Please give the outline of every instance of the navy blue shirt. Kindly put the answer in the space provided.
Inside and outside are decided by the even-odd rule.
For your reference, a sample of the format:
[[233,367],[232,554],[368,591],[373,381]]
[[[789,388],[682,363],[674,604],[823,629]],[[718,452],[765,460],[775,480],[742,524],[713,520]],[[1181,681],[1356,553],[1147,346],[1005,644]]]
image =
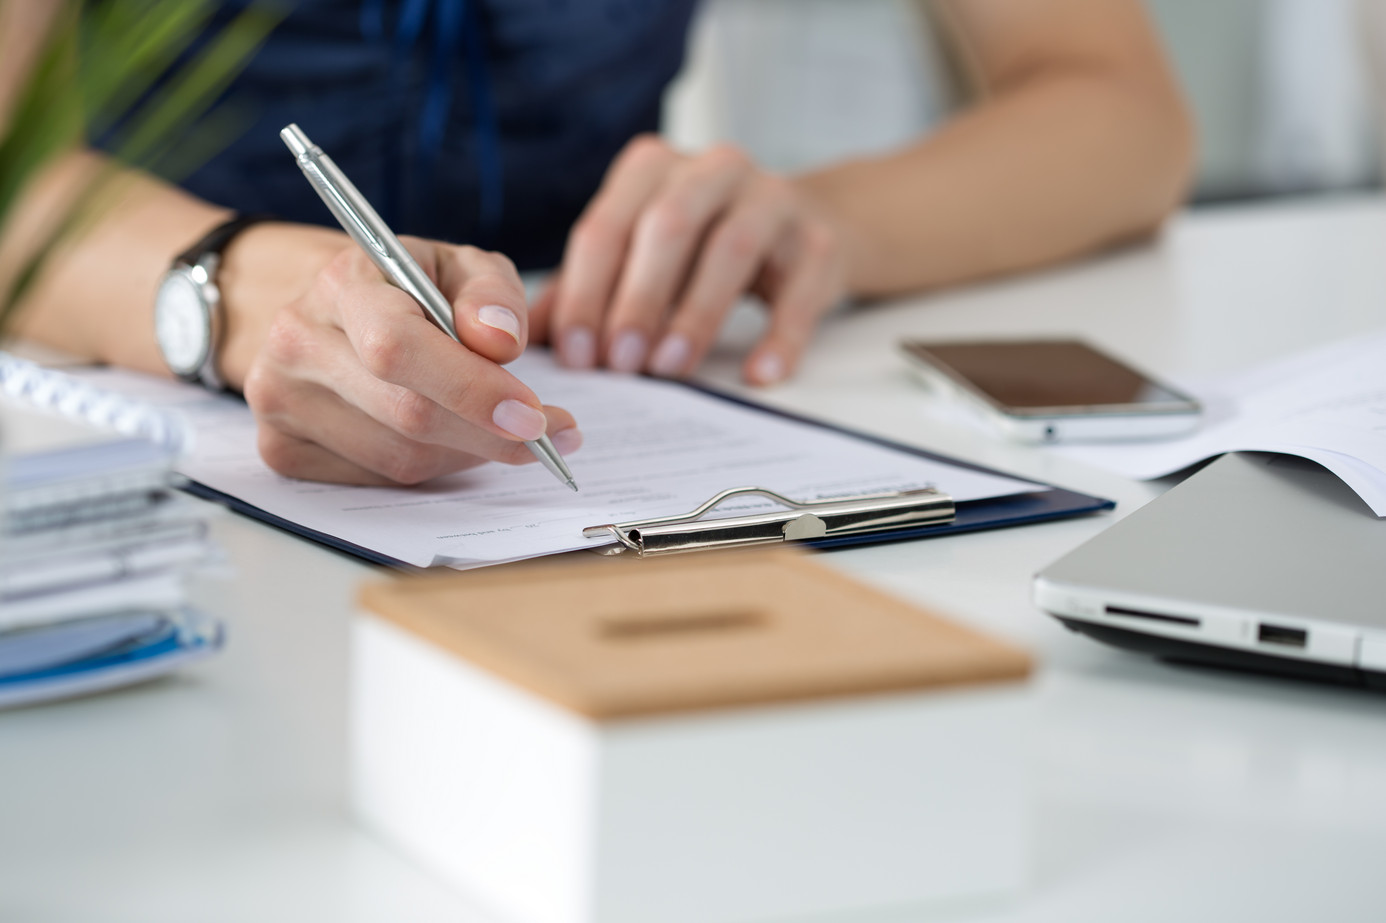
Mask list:
[[[235,112],[248,114],[249,128],[181,184],[193,194],[242,212],[265,211],[287,220],[332,225],[334,221],[300,173],[277,132],[294,121],[331,156],[398,232],[473,244],[505,253],[524,269],[556,265],[568,232],[616,153],[637,133],[658,129],[662,93],[681,65],[694,0],[300,0],[241,74],[226,99]],[[215,25],[230,21],[247,0],[226,0]]]

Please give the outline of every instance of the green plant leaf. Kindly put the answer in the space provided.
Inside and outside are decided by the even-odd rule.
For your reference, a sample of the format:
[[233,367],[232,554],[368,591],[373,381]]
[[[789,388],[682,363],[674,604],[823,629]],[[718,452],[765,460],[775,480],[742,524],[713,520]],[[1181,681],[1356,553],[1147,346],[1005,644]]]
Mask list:
[[[186,175],[231,141],[248,122],[246,113],[218,107],[220,98],[287,12],[284,2],[263,1],[251,4],[189,58],[187,49],[205,33],[216,5],[212,0],[109,0],[95,5],[76,0],[53,0],[61,4],[34,64],[17,97],[9,123],[0,127],[0,231],[3,235],[26,186],[52,161],[100,133],[115,132],[115,161],[170,175]],[[107,186],[120,172],[114,167],[98,171],[74,199],[79,203],[57,221],[57,226],[31,253],[0,296],[1,333],[53,254],[97,220],[110,199]]]
[[12,210],[21,190],[45,163],[80,140],[83,128],[82,106],[76,87],[76,14],[70,3],[59,13],[27,82],[16,98],[10,121],[0,142],[0,229]]
[[149,101],[140,107],[116,148],[117,156],[130,163],[148,164],[179,135],[180,126],[187,126],[215,103],[282,17],[262,6],[251,6],[238,15],[198,56],[174,72]]
[[213,5],[205,0],[133,0],[102,5],[83,31],[82,92],[89,120],[88,131],[92,137],[102,134],[131,110],[150,88],[176,61],[206,25],[213,11]]

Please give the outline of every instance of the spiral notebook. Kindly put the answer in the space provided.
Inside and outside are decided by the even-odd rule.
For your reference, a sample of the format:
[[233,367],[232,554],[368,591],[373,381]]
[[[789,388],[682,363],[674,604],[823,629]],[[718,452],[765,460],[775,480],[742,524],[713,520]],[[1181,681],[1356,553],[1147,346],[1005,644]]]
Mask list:
[[[730,488],[759,487],[803,503],[932,489],[952,500],[954,516],[858,533],[806,536],[808,543],[827,546],[937,535],[1060,518],[1112,508],[1110,501],[1026,480],[679,383],[594,371],[560,369],[544,351],[531,350],[509,367],[540,394],[551,394],[579,420],[586,438],[584,448],[569,459],[582,491],[574,495],[537,466],[485,465],[412,488],[363,488],[295,481],[275,474],[258,458],[254,417],[242,401],[171,381],[115,369],[90,369],[58,374],[91,393],[58,402],[68,409],[102,408],[107,417],[169,435],[184,448],[176,469],[189,480],[188,490],[285,529],[379,563],[407,567],[445,566],[462,569],[620,543],[611,530],[591,528],[688,512]],[[717,516],[752,516],[782,508],[772,500],[746,494],[717,509]],[[145,410],[124,413],[111,410],[122,401]]]

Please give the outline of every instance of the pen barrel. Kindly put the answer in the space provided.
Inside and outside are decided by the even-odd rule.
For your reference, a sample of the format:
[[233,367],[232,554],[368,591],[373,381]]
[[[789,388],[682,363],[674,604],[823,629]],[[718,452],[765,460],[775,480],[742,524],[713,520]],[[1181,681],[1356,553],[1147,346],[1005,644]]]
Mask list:
[[433,322],[454,340],[458,339],[451,305],[366,199],[328,155],[310,141],[296,125],[290,125],[280,135],[294,153],[296,162],[311,185],[348,234],[359,244],[390,282],[414,298]]
[[433,282],[418,264],[406,251],[404,261],[392,261],[390,270],[382,267],[393,283],[406,292],[418,302],[432,321],[453,339],[460,341],[456,330],[452,306],[440,293]]

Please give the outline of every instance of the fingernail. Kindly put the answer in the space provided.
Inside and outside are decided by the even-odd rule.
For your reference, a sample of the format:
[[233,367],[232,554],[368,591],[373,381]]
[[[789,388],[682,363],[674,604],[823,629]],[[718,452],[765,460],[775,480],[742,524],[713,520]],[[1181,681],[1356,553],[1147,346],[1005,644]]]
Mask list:
[[625,331],[616,338],[610,352],[609,363],[612,369],[622,372],[635,372],[641,369],[644,362],[646,351],[646,339],[641,333],[634,331]]
[[552,435],[551,440],[554,446],[561,455],[567,455],[578,450],[583,445],[583,437],[579,429],[571,427],[562,430]]
[[518,317],[510,309],[497,305],[487,305],[480,308],[477,313],[478,320],[485,325],[501,330],[508,334],[518,343],[520,339],[520,323]]
[[783,360],[775,353],[765,353],[756,360],[753,366],[754,375],[757,383],[765,385],[777,383],[784,377],[785,370]]
[[653,354],[650,365],[652,372],[657,375],[667,377],[677,376],[684,372],[691,353],[691,344],[686,336],[675,333],[665,337]]
[[584,369],[594,367],[596,360],[596,337],[591,329],[584,327],[574,327],[567,330],[562,336],[560,348],[560,357],[563,364],[571,368]]
[[493,412],[493,422],[503,430],[525,441],[537,440],[545,433],[548,421],[542,412],[518,400],[508,399],[499,403]]

